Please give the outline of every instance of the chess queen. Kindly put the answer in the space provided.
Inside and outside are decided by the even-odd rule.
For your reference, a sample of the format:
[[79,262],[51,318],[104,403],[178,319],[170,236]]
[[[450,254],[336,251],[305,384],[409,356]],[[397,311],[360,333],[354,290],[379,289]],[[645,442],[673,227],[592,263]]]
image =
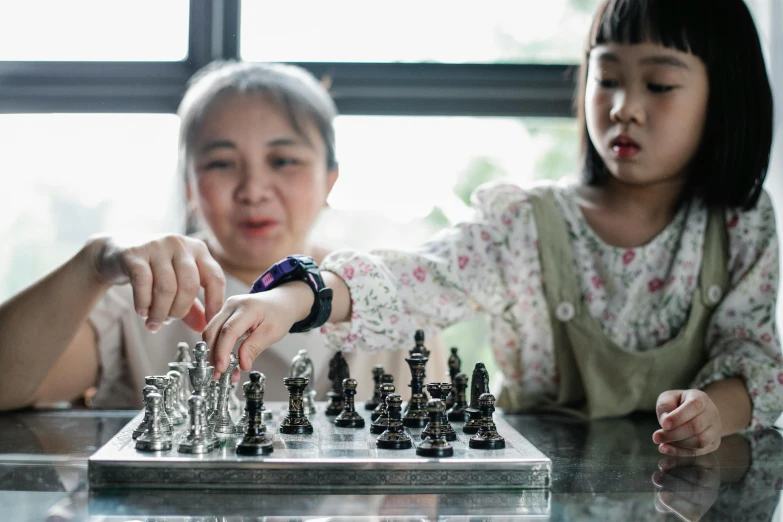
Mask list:
[[[284,255],[305,253],[320,262],[326,251],[307,239],[338,177],[334,129],[335,105],[322,85],[308,73],[294,66],[215,62],[194,76],[179,108],[178,170],[188,204],[187,234],[167,234],[139,241],[124,241],[114,236],[93,237],[78,253],[52,273],[3,304],[0,358],[7,376],[0,382],[0,409],[13,409],[36,403],[70,400],[92,389],[91,404],[97,407],[140,407],[145,375],[158,375],[176,355],[177,342],[200,342],[202,329],[230,296],[246,293],[256,277]],[[314,363],[314,389],[326,393],[329,356],[318,331],[287,336],[252,364],[270,377],[266,391],[266,400],[287,400],[282,378],[288,374],[291,356],[306,348]],[[145,201],[137,202],[142,213],[167,210],[145,208]],[[119,187],[134,180],[116,180]]]

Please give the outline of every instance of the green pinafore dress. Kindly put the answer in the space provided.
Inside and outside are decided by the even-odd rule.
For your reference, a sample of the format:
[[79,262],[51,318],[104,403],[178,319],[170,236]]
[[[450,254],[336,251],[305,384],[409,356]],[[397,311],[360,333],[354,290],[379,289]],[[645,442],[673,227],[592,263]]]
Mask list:
[[706,361],[705,334],[711,314],[728,287],[728,244],[722,210],[710,210],[706,228],[703,257],[698,286],[694,294],[688,318],[676,337],[656,348],[642,352],[630,352],[610,340],[583,303],[565,221],[555,204],[552,188],[536,188],[530,194],[537,227],[544,289],[550,313],[556,362],[559,375],[559,392],[556,400],[543,404],[518,396],[503,387],[498,398],[498,405],[508,411],[536,409],[561,411],[592,419],[621,416],[637,410],[654,411],[659,394],[667,390],[687,388],[693,378]]

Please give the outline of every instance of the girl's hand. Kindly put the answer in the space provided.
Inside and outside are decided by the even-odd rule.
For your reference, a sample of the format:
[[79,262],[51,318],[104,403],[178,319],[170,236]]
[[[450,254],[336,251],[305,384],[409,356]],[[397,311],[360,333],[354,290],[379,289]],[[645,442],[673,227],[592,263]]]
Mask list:
[[[131,283],[135,308],[138,315],[146,319],[146,327],[154,333],[166,322],[180,318],[193,330],[201,332],[209,321],[222,307],[225,290],[225,277],[221,268],[211,255],[204,241],[180,235],[165,235],[151,241],[134,245],[123,245],[113,238],[101,237],[91,240],[94,251],[93,261],[99,280],[109,284]],[[200,288],[204,287],[206,308],[197,298]]]
[[307,317],[313,304],[314,293],[306,283],[297,281],[284,284],[266,292],[229,297],[223,307],[208,324],[202,334],[203,339],[211,349],[210,358],[214,364],[216,373],[223,373],[228,366],[229,356],[238,341],[247,334],[237,352],[240,362],[240,368],[244,371],[250,371],[253,362],[263,351],[283,338],[295,323]]
[[656,411],[659,422],[663,429],[655,431],[653,435],[653,441],[659,445],[659,451],[664,454],[676,456],[693,456],[704,455],[717,449],[720,445],[722,429],[720,414],[715,404],[705,392],[695,389],[688,390],[672,390],[664,392],[658,397]]

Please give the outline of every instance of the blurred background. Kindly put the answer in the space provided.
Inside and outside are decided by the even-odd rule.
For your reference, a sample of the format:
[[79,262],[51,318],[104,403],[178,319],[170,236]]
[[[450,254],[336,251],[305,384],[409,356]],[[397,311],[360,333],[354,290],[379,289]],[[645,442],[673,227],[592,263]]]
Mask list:
[[[468,196],[478,184],[501,177],[518,183],[574,175],[577,169],[578,133],[572,110],[574,67],[579,63],[590,19],[598,0],[486,0],[482,2],[401,0],[384,4],[357,0],[274,2],[266,0],[68,0],[30,0],[0,3],[0,238],[0,300],[6,299],[74,254],[91,234],[105,232],[141,234],[184,231],[184,184],[175,174],[177,119],[175,112],[189,76],[214,58],[297,63],[328,81],[341,114],[336,124],[340,177],[316,231],[320,242],[333,247],[409,247],[422,241],[438,229],[469,216]],[[783,0],[750,0],[776,91],[778,119],[783,111]],[[444,332],[445,346],[459,346],[465,368],[482,359],[494,373],[482,317]],[[779,131],[767,184],[780,214],[783,202],[783,142]]]

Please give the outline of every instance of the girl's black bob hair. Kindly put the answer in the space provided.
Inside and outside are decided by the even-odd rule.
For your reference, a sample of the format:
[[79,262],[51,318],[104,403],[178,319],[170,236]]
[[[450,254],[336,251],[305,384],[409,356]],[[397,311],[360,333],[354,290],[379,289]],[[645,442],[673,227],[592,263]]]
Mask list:
[[651,42],[693,54],[705,62],[709,84],[709,96],[703,138],[689,168],[689,176],[683,197],[701,197],[707,205],[753,208],[757,203],[768,168],[773,136],[773,98],[758,34],[750,13],[743,0],[605,0],[598,8],[586,44],[584,57],[579,73],[575,102],[581,133],[583,182],[594,186],[604,184],[611,175],[589,138],[585,118],[585,92],[589,54],[595,46],[605,43],[633,44]]

